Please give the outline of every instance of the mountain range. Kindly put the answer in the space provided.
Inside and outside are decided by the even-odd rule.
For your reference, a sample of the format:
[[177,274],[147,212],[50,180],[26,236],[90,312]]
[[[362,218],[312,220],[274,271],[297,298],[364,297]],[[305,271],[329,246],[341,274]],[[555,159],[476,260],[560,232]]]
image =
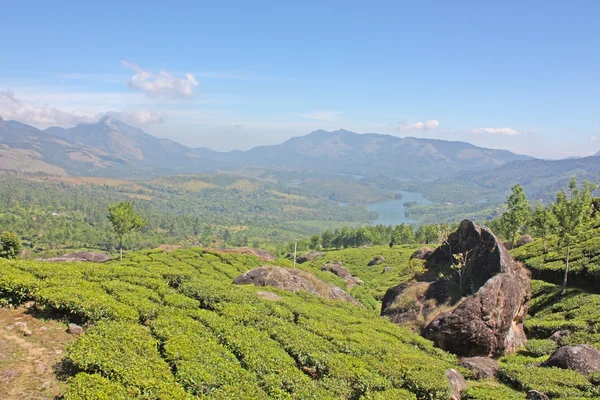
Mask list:
[[72,128],[51,127],[43,130],[15,121],[5,121],[0,118],[0,169],[13,169],[31,172],[114,177],[147,177],[159,175],[217,171],[248,167],[307,172],[323,172],[367,176],[384,176],[402,179],[436,179],[464,171],[485,171],[516,161],[532,160],[529,156],[520,155],[504,150],[481,148],[468,143],[377,134],[359,134],[343,130],[331,132],[320,130],[301,137],[292,138],[279,145],[259,146],[246,151],[217,152],[206,148],[191,148],[168,139],[157,138],[112,117],[105,116],[96,123],[79,124]]

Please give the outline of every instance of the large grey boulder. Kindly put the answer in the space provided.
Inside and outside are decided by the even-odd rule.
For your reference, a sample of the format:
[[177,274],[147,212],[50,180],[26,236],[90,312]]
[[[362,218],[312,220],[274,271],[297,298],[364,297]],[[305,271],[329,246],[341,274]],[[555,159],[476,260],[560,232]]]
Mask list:
[[527,342],[522,323],[528,311],[528,302],[531,296],[529,274],[521,264],[515,262],[499,240],[486,228],[482,228],[468,220],[463,220],[457,230],[451,234],[446,242],[435,250],[427,259],[424,272],[417,278],[419,282],[390,288],[383,299],[382,314],[395,322],[419,326],[423,336],[433,341],[438,347],[463,357],[496,356],[513,351]]
[[361,305],[359,302],[346,292],[338,287],[330,284],[305,271],[298,269],[289,269],[273,266],[264,266],[250,270],[236,278],[232,283],[240,285],[250,284],[261,287],[266,286],[274,287],[278,289],[294,292],[299,291],[305,291],[326,299],[339,300],[346,301],[357,305]]
[[576,371],[586,375],[600,371],[600,351],[592,346],[584,344],[572,346],[563,346],[556,350],[548,359],[548,360],[541,364],[541,367],[556,367],[564,369],[568,369]]

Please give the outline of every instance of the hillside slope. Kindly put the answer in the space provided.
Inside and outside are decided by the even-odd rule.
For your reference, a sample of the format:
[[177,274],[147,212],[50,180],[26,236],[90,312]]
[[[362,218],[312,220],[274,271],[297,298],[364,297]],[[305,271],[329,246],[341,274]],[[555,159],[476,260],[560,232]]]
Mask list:
[[108,169],[118,167],[122,161],[96,147],[74,142],[68,142],[57,136],[45,133],[31,126],[14,121],[3,121],[0,117],[0,169],[16,170],[26,172],[42,172],[63,175],[69,173],[91,174],[96,169]]
[[[302,292],[296,294],[270,289],[231,285],[233,278],[265,262],[251,256],[225,255],[192,249],[171,252],[153,251],[137,253],[123,261],[93,265],[55,264],[39,262],[1,261],[0,296],[3,302],[19,303],[34,298],[38,310],[54,316],[62,316],[72,322],[91,324],[69,350],[64,362],[73,372],[64,398],[73,400],[105,395],[113,399],[150,398],[173,399],[269,399],[447,398],[450,388],[444,376],[446,369],[457,365],[454,357],[434,348],[431,343],[404,329],[385,321],[366,309],[338,301],[326,301]],[[261,299],[256,293],[265,290],[274,292],[284,300],[274,302]]]

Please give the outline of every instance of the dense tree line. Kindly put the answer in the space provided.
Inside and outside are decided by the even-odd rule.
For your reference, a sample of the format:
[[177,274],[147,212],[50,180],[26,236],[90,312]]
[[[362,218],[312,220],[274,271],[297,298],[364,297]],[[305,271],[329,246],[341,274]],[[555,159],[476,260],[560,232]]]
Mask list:
[[[414,244],[418,243],[425,244],[429,244],[440,243],[444,234],[446,234],[454,227],[447,224],[426,224],[416,227],[410,224],[393,225],[382,225],[353,227],[345,226],[339,229],[333,230],[326,230],[319,234],[313,235],[309,238],[297,241],[297,247],[298,251],[302,251],[326,249],[356,248],[357,247],[379,245],[388,245],[392,247],[395,245]],[[294,249],[295,243],[290,243],[286,250],[291,251]]]

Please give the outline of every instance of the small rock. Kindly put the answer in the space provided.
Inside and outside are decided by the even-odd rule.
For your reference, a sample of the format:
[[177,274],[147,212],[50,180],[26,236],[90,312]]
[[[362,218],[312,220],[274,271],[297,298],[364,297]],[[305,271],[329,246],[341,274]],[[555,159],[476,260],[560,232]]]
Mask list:
[[516,247],[520,247],[533,242],[533,238],[529,235],[523,235],[525,236],[520,236],[517,241]]
[[24,303],[24,307],[29,309],[35,307],[35,301],[29,301]]
[[369,261],[368,266],[371,266],[378,265],[384,262],[385,260],[385,258],[384,257],[379,255],[379,256],[374,257],[373,259]]
[[572,334],[571,331],[567,330],[560,330],[555,332],[554,332],[548,339],[558,343],[563,337],[569,336]]
[[274,301],[283,301],[283,298],[276,294],[271,292],[256,292],[257,296],[265,300]]
[[545,394],[541,392],[534,390],[529,390],[527,394],[526,400],[549,400],[549,397]]
[[71,323],[68,326],[68,332],[71,334],[75,335],[79,335],[83,333],[83,328],[77,324]]
[[465,358],[461,360],[460,365],[464,367],[473,371],[473,378],[476,380],[494,378],[499,368],[497,361],[493,359],[485,357],[471,357],[469,358]]
[[14,325],[14,327],[18,329],[19,331],[23,333],[24,336],[30,336],[34,333],[26,326],[28,325],[24,322],[16,322]]
[[313,261],[318,258],[324,255],[326,253],[315,251],[313,251],[297,257],[296,262],[300,264],[310,261]]
[[386,273],[392,270],[392,267],[390,266],[386,266],[383,270],[382,274],[383,273]]
[[462,391],[467,388],[467,384],[463,376],[457,371],[453,369],[449,369],[446,373],[446,377],[451,385],[452,389],[450,400],[460,400]]
[[425,260],[432,254],[434,250],[428,247],[422,247],[414,252],[410,257],[410,259],[416,259]]
[[564,369],[574,370],[585,375],[600,371],[600,351],[594,347],[584,344],[573,346],[563,346],[556,350],[548,359],[548,360],[541,364],[542,367],[556,367]]

